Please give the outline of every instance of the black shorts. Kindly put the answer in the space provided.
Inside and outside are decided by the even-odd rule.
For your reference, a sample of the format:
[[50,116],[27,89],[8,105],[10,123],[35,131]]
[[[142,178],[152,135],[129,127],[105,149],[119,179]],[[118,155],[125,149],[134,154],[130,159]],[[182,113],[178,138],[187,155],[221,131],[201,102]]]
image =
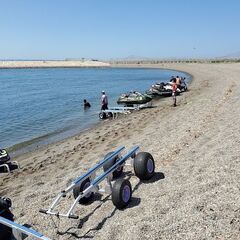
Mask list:
[[103,104],[101,110],[107,110],[108,108],[108,104]]

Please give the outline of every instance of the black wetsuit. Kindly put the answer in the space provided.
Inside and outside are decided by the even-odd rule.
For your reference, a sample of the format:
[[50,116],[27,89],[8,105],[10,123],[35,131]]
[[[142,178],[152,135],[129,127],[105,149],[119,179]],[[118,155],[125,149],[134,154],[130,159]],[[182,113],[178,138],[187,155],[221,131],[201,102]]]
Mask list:
[[87,103],[84,103],[84,108],[90,108],[91,106],[89,102],[85,102]]

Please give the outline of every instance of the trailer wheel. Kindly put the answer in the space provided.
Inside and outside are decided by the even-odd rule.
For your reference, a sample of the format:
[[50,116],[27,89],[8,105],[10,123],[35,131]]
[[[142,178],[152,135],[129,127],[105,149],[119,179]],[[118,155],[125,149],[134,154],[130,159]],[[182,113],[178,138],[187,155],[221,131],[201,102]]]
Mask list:
[[134,159],[134,171],[136,176],[141,180],[147,180],[153,177],[155,169],[155,165],[154,160],[151,154],[147,152],[139,152]]
[[[75,199],[87,188],[90,186],[90,182],[91,183],[89,178],[85,179],[80,185],[76,185],[73,189],[73,194]],[[79,200],[80,205],[81,204],[85,204],[89,202],[93,199],[94,194],[95,193],[91,192],[89,193],[84,197]]]
[[[116,157],[106,162],[103,166],[103,168],[104,172],[105,172],[115,164],[117,160],[118,162],[119,158],[117,155]],[[115,179],[119,177],[119,175],[120,177],[123,171],[123,167],[121,166],[117,168],[113,173],[113,179]],[[112,154],[114,152],[108,152],[110,153],[106,154],[105,158],[106,158]]]
[[[1,239],[11,239],[12,233],[12,229],[9,227],[5,225],[1,224],[0,223],[0,227]],[[9,209],[3,209],[5,210],[1,211],[0,216],[7,219],[11,221],[14,221],[13,217],[14,217],[12,213],[11,213]]]
[[112,112],[108,112],[107,116],[108,118],[112,118],[113,117],[113,113]]
[[104,112],[100,112],[99,115],[99,117],[101,120],[106,119],[106,113]]
[[129,203],[131,201],[132,193],[131,182],[130,184],[129,180],[122,179],[118,179],[114,184],[112,190],[112,201],[116,208],[121,209],[125,208]]

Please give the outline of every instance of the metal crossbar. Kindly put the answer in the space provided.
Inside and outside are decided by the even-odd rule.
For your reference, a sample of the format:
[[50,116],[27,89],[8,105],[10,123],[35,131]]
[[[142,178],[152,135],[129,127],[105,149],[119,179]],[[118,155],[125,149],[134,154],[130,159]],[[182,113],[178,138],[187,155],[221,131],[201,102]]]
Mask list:
[[50,240],[50,239],[46,237],[42,234],[34,230],[21,225],[11,221],[2,217],[0,217],[0,223],[11,228],[12,229],[16,229],[16,230],[21,232],[22,233],[26,234],[28,236],[34,237],[35,239],[46,240]]

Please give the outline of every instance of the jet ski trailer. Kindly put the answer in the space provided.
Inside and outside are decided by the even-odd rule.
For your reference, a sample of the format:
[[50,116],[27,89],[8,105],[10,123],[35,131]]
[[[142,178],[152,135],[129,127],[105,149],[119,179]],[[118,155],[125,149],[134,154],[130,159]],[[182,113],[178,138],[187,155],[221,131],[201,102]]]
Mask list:
[[130,111],[137,110],[141,109],[138,107],[122,107],[118,106],[116,107],[110,107],[106,110],[101,110],[101,112],[99,114],[99,118],[103,120],[103,119],[110,118],[118,118],[116,117],[120,114],[128,114],[132,112]]
[[34,230],[27,227],[23,226],[5,218],[1,217],[0,218],[0,224],[4,225],[10,228],[16,232],[18,233],[22,233],[30,237],[33,237],[30,239],[47,240],[52,240],[46,237],[42,234]]
[[[119,209],[125,208],[130,202],[132,194],[132,189],[130,181],[119,177],[121,176],[125,165],[132,166],[137,177],[142,180],[147,180],[153,177],[155,169],[154,159],[150,153],[146,152],[139,152],[139,146],[136,146],[122,156],[120,155],[126,147],[122,146],[114,151],[107,154],[104,159],[94,166],[87,172],[76,179],[67,187],[59,193],[48,209],[40,209],[40,212],[45,214],[54,215],[58,217],[66,217],[74,219],[78,219],[79,216],[75,214],[75,208],[78,203],[82,204],[91,203],[94,199],[94,194],[97,193],[103,194],[104,193],[111,194],[113,204]],[[59,202],[65,198],[65,200],[68,193],[72,193],[75,199],[74,201],[66,213],[59,212],[56,208],[60,209]],[[96,171],[101,169],[103,167],[103,172],[97,175]],[[100,185],[105,179],[105,184]],[[115,179],[114,183],[111,182]]]

